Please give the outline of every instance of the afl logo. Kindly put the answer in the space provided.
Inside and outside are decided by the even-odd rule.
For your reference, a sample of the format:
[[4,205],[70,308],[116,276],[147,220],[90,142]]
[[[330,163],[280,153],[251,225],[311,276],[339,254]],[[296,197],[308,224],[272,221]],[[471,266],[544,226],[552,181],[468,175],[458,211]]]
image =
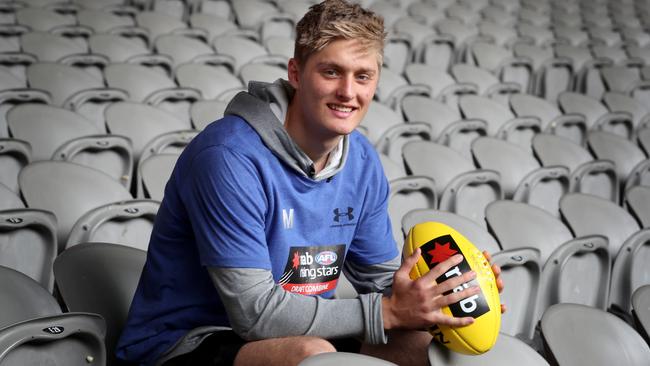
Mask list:
[[324,251],[319,253],[315,256],[315,260],[318,264],[323,265],[329,265],[333,263],[337,260],[337,255],[335,252],[331,251]]

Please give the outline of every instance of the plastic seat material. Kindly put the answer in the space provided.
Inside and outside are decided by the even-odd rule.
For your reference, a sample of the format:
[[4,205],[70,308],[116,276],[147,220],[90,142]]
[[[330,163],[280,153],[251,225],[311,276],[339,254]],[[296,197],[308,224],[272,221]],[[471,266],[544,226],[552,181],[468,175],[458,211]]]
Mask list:
[[35,318],[11,325],[0,330],[0,365],[19,365],[34,364],[41,365],[48,364],[78,366],[83,366],[91,363],[100,366],[106,365],[106,349],[104,343],[106,328],[105,322],[100,315],[89,313],[78,313],[74,312]]
[[[573,86],[574,75],[573,64],[570,59],[556,56],[552,48],[547,45],[534,45],[522,43],[513,46],[513,52],[516,57],[526,57],[532,61],[533,70],[532,81],[529,90],[530,94],[540,97],[551,102],[556,102],[559,93],[570,90]],[[531,30],[532,35],[541,34],[548,29],[542,28],[542,30],[535,29]],[[521,34],[523,27],[527,24],[523,24],[518,27]],[[556,39],[550,38],[553,42]]]
[[431,96],[431,92],[428,86],[424,84],[419,84],[411,85],[401,73],[397,73],[386,67],[383,67],[381,71],[381,77],[378,82],[375,96],[375,100],[390,107],[401,114],[401,108],[402,100],[408,95],[422,95]]
[[207,37],[207,34],[203,31],[195,29],[190,29],[186,23],[170,15],[153,11],[139,11],[135,15],[136,24],[148,31],[151,42],[154,43],[157,38],[162,35],[175,33],[176,34],[195,34],[199,36]]
[[609,59],[594,57],[590,49],[585,45],[580,45],[561,43],[555,44],[555,54],[560,57],[570,59],[573,65],[574,74],[572,90],[594,98],[600,99],[606,90],[605,86],[600,74],[600,68],[613,65],[613,61]]
[[160,205],[159,201],[141,199],[143,200],[132,200],[104,205],[91,210],[83,215],[74,225],[69,236],[66,248],[85,242],[106,242],[128,246],[146,251],[147,249],[155,218]]
[[450,70],[451,74],[458,83],[474,85],[477,87],[479,95],[495,100],[502,104],[506,105],[508,97],[513,94],[525,92],[521,85],[516,83],[501,82],[499,78],[488,70],[466,63],[455,63]]
[[[470,49],[472,57],[476,62],[476,65],[482,69],[488,70],[497,77],[500,82],[510,84],[519,85],[521,92],[531,91],[534,70],[533,69],[533,61],[527,57],[519,57],[514,55],[511,49],[507,48],[502,45],[485,42],[475,42]],[[482,31],[489,25],[490,28],[502,28],[501,25],[490,23],[481,23],[478,28]],[[521,37],[516,37],[504,42],[522,42]]]
[[576,304],[557,304],[548,309],[545,313],[541,321],[542,334],[551,357],[561,364],[581,366],[585,365],[609,365],[617,363],[633,366],[647,365],[650,361],[650,348],[635,330],[617,317],[602,310]]
[[64,302],[70,311],[79,311],[100,314],[106,321],[107,328],[106,337],[106,347],[110,354],[109,359],[113,365],[115,346],[119,336],[126,320],[129,308],[138,283],[146,258],[145,251],[117,244],[91,242],[76,245],[67,249],[58,256],[54,264],[54,270],[57,286]]
[[638,100],[628,95],[615,92],[606,92],[603,96],[603,103],[611,112],[628,112],[632,117],[634,129],[638,129],[650,120],[650,111],[646,105]]
[[437,206],[437,200],[435,184],[431,178],[423,176],[408,176],[390,181],[390,193],[388,205],[388,212],[391,219],[393,236],[400,252],[403,246],[405,235],[401,227],[402,218],[409,212],[415,209],[435,209]]
[[176,162],[179,156],[178,154],[164,153],[149,156],[140,162],[138,173],[141,186],[137,196],[148,197],[152,199],[161,201],[164,196],[165,187],[170,177]]
[[568,113],[564,114],[560,110],[556,105],[542,98],[527,94],[515,94],[510,97],[510,106],[515,114],[519,117],[531,116],[536,117],[541,121],[541,132],[557,135],[564,137],[582,145],[586,142],[587,128],[585,117],[579,114]]
[[20,170],[32,160],[32,152],[31,145],[26,141],[20,140],[18,139],[0,138],[0,184],[3,184],[7,188],[16,193],[19,193],[19,190],[17,177]]
[[536,313],[538,319],[548,306],[561,302],[580,303],[606,310],[609,302],[611,258],[606,237],[595,233],[589,234],[576,234],[576,238],[560,219],[537,207],[513,201],[501,200],[490,204],[486,210],[486,218],[489,228],[504,250],[532,247],[540,251],[540,261],[543,265]]
[[634,128],[631,114],[624,112],[610,112],[599,100],[580,93],[572,92],[563,92],[558,97],[558,102],[563,112],[581,114],[585,116],[588,130],[600,130],[616,134],[628,139],[632,138],[634,134]]
[[650,336],[649,338],[650,330],[650,284],[638,288],[632,295],[632,311],[635,321],[636,327],[639,332],[650,345]]
[[540,258],[540,251],[532,247],[524,247],[517,249],[503,250],[492,254],[492,263],[501,266],[501,277],[505,283],[516,283],[516,286],[506,286],[500,294],[502,304],[516,304],[516,306],[510,306],[507,312],[502,315],[500,332],[513,336],[532,344],[535,338],[535,328],[538,321],[537,314],[537,309],[541,288],[541,281],[543,264]]
[[354,353],[344,352],[332,352],[330,353],[323,353],[311,356],[299,363],[299,366],[334,366],[344,364],[352,364],[362,366],[390,366],[395,364],[390,362],[369,356]]
[[366,128],[368,133],[367,137],[372,144],[374,145],[378,143],[383,135],[391,128],[398,125],[404,124],[404,118],[394,110],[387,106],[377,101],[372,101],[364,118],[361,122],[361,126]]
[[112,87],[126,90],[129,96],[130,101],[153,105],[170,112],[189,123],[190,118],[189,111],[191,104],[201,99],[201,95],[199,91],[192,88],[180,87],[170,78],[163,74],[143,65],[131,64],[111,64],[106,68],[105,72],[107,84]]
[[396,179],[406,177],[407,175],[404,165],[403,159],[400,158],[398,162],[390,158],[386,154],[379,153],[379,157],[386,177],[389,182]]
[[0,210],[14,209],[19,208],[23,208],[25,207],[19,195],[19,192],[15,192],[4,184],[0,183]]
[[471,142],[476,138],[487,134],[487,126],[485,122],[481,120],[475,120],[463,119],[460,112],[439,101],[423,96],[415,95],[405,96],[402,102],[402,110],[405,117],[410,123],[417,122],[422,122],[427,123],[430,127],[432,141],[451,147],[460,152],[465,156],[471,158]]
[[227,35],[227,34],[215,38],[211,43],[217,54],[230,56],[233,60],[233,73],[238,76],[242,65],[252,62],[263,62],[267,60],[276,63],[280,63],[284,64],[285,60],[281,57],[270,57],[267,51],[262,44],[248,38],[237,35]]
[[190,62],[199,63],[224,63],[229,64],[233,61],[229,58],[225,58],[216,54],[214,49],[204,42],[198,39],[174,34],[165,34],[160,36],[155,40],[154,47],[157,53],[167,55],[171,57],[175,68],[182,64]]
[[188,88],[192,88],[200,91],[203,99],[228,101],[224,100],[224,96],[234,91],[243,91],[245,87],[241,80],[230,72],[227,68],[212,66],[204,64],[183,64],[176,71],[176,78],[180,86]]
[[499,174],[491,170],[480,170],[475,168],[471,161],[455,150],[448,147],[427,141],[414,141],[406,144],[403,149],[403,155],[408,170],[413,174],[432,178],[436,186],[436,195],[438,199],[438,209],[454,212],[471,219],[484,226],[484,209],[488,203],[503,197]]
[[132,141],[134,161],[136,162],[136,166],[147,143],[156,137],[163,134],[175,131],[186,130],[191,128],[190,123],[177,117],[173,114],[149,105],[129,102],[120,102],[112,105],[107,108],[106,113],[107,126],[111,133],[126,136]]
[[57,224],[56,217],[50,212],[38,209],[22,208],[0,210],[0,265],[17,270],[27,275],[36,281],[49,291],[53,290],[52,264],[58,252],[57,237],[56,238]]
[[26,103],[14,107],[7,116],[10,129],[15,137],[28,142],[32,147],[31,161],[56,160],[70,161],[101,170],[126,187],[130,185],[133,166],[133,156],[131,142],[127,137],[117,135],[108,135],[91,121],[79,114],[63,108],[41,104]]
[[138,40],[134,37],[128,37],[117,34],[102,34],[93,34],[88,40],[89,49],[94,53],[106,56],[111,63],[128,63],[141,64],[163,73],[169,76],[173,74],[173,62],[170,56],[162,54],[152,54],[146,43]]
[[204,129],[209,124],[223,117],[224,116],[224,112],[228,104],[226,101],[206,100],[201,100],[192,104],[190,108],[190,114],[193,128],[200,131]]
[[80,113],[95,123],[100,130],[105,129],[103,113],[107,104],[129,99],[124,91],[105,87],[103,80],[92,75],[84,70],[71,66],[55,63],[37,63],[30,65],[27,69],[28,81],[33,88],[42,89],[51,95],[53,104]]
[[643,228],[650,228],[650,187],[646,186],[635,186],[626,191],[626,197],[625,202],[632,215],[636,218]]
[[445,104],[458,112],[458,100],[461,95],[470,94],[479,94],[479,89],[478,85],[471,83],[464,83],[458,82],[445,70],[436,70],[424,64],[411,63],[405,66],[404,75],[411,85],[418,84],[425,84],[430,90],[430,97]]
[[[44,287],[36,281],[25,274],[14,269],[0,265],[0,288],[4,296],[0,300],[0,304],[3,310],[0,314],[0,329],[3,329],[14,324],[35,318],[61,314],[61,308],[55,297]],[[0,350],[0,355],[4,352]]]
[[470,95],[462,96],[459,103],[462,114],[465,118],[484,120],[487,124],[487,135],[495,137],[515,143],[529,152],[531,149],[531,141],[533,136],[537,133],[541,132],[541,121],[536,117],[516,117],[508,107],[485,97]]
[[240,76],[244,83],[244,85],[248,85],[252,81],[273,82],[279,79],[287,79],[287,69],[277,65],[261,63],[249,63],[244,65],[243,65],[240,71]]
[[84,214],[92,209],[109,203],[129,200],[133,198],[126,188],[106,174],[96,169],[64,161],[41,161],[32,163],[21,170],[19,181],[23,197],[28,207],[43,209],[54,213],[58,222],[57,239],[60,249],[62,249],[75,222]]
[[562,137],[543,133],[536,135],[533,139],[533,150],[536,157],[543,166],[564,166],[568,168],[570,173],[569,182],[569,191],[592,194],[619,203],[619,183],[615,165],[612,161],[595,159],[586,148]]
[[431,366],[479,366],[489,364],[508,366],[524,365],[539,366],[548,366],[549,364],[543,357],[527,344],[517,338],[507,334],[501,333],[497,339],[497,341],[490,351],[478,356],[469,356],[453,352],[448,349],[435,344],[430,345],[428,351],[428,357]]
[[589,133],[587,141],[589,149],[593,152],[594,156],[599,159],[610,160],[615,164],[620,186],[624,187],[628,178],[635,168],[639,164],[646,160],[646,156],[639,146],[627,139],[607,132],[599,131],[593,131]]
[[[205,30],[208,35],[208,41],[212,41],[217,37],[228,33],[237,31],[238,29],[237,24],[236,24],[230,20],[218,15],[202,12],[194,13],[190,15],[188,20],[191,27]],[[205,1],[211,3],[214,1]]]
[[[624,312],[629,312],[630,306],[630,297],[635,289],[646,282],[649,275],[649,270],[646,265],[650,254],[649,229],[642,229],[631,214],[621,207],[609,201],[594,196],[576,193],[564,196],[559,204],[563,217],[576,235],[600,235],[608,238],[610,255],[613,260],[612,273],[612,281],[609,305]],[[583,213],[589,211],[589,216]]]
[[506,198],[531,204],[543,209],[555,216],[559,216],[559,198],[569,191],[569,168],[559,165],[542,167],[534,157],[522,148],[509,142],[491,137],[481,137],[474,140],[472,144],[472,152],[476,163],[480,168],[497,171],[501,178],[501,184]]

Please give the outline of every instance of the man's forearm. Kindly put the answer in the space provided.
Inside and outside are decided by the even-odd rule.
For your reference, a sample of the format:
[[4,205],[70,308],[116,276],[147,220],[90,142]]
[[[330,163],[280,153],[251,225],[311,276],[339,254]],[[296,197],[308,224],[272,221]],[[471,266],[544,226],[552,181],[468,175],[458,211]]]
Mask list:
[[288,292],[274,282],[271,274],[268,270],[241,268],[209,268],[209,272],[227,311],[233,330],[245,339],[250,340],[302,335],[310,335],[325,338],[362,337],[367,343],[386,343],[383,328],[383,320],[381,314],[381,294],[377,293],[364,294],[355,299],[340,299],[332,300],[295,294]]

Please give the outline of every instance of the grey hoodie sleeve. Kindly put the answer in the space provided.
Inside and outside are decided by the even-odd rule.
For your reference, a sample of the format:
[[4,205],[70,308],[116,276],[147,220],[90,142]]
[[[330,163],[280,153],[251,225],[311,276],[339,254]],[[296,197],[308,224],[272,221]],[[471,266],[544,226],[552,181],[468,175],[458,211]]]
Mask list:
[[224,268],[210,267],[208,270],[228,314],[231,326],[236,333],[246,340],[257,340],[278,337],[305,335],[317,336],[328,339],[347,337],[359,337],[369,344],[387,343],[387,339],[384,332],[381,305],[382,294],[375,292],[360,295],[357,299],[326,299],[315,296],[305,296],[288,292],[274,282],[271,272],[267,270],[246,268]]

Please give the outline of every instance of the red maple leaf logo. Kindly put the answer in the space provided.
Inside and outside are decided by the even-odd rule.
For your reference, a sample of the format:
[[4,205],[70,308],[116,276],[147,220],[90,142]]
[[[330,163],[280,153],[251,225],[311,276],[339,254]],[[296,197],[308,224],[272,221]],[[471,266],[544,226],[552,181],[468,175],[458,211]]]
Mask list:
[[292,264],[294,269],[297,269],[299,265],[299,255],[297,251],[293,253],[295,254],[294,255],[293,257]]
[[439,263],[444,261],[452,256],[458,252],[455,250],[450,248],[450,243],[448,242],[442,245],[436,242],[434,249],[428,251],[428,253],[431,257],[431,264]]

